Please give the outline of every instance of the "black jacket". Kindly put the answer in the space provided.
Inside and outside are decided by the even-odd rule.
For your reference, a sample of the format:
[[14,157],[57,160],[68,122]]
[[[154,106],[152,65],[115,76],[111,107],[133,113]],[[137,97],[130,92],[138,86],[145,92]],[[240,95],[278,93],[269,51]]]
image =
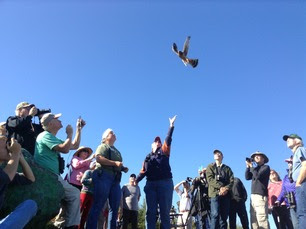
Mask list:
[[268,196],[268,188],[267,190],[269,180],[270,172],[270,167],[267,165],[262,165],[260,166],[249,168],[246,169],[245,176],[246,180],[252,180],[251,190],[251,194],[258,194],[264,196]]
[[23,117],[15,116],[11,116],[7,119],[6,125],[6,129],[7,129],[9,134],[8,138],[10,139],[12,137],[14,138],[21,144],[22,148],[26,149],[28,151],[33,155],[35,150],[35,146],[36,138],[41,131],[42,133],[42,129],[40,124],[32,124],[32,116]]

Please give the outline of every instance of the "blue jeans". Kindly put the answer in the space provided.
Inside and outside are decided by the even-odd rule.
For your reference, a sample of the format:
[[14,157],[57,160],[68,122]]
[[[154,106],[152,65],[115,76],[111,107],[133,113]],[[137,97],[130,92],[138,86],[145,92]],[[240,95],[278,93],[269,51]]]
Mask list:
[[170,229],[170,211],[172,204],[173,189],[174,187],[172,179],[166,179],[162,180],[152,181],[147,181],[145,186],[144,191],[146,195],[147,211],[146,213],[147,229],[155,229],[156,221],[157,207],[159,206],[160,211],[161,227],[163,229]]
[[219,196],[213,197],[210,199],[211,203],[211,222],[210,227],[213,229],[227,229],[227,219],[229,215],[230,200],[229,195],[228,193],[226,196]]
[[16,209],[3,219],[0,222],[0,229],[6,229],[8,228],[13,229],[17,229],[24,228],[27,223],[36,215],[37,209],[37,205],[35,201],[31,200],[27,200],[18,205]]
[[116,181],[115,176],[101,170],[94,170],[92,177],[92,181],[94,185],[93,198],[93,204],[88,217],[87,224],[87,229],[96,229],[97,225],[98,217],[107,199],[109,199],[109,220],[108,229],[116,229],[116,223],[121,197],[121,190],[120,186],[119,181]]
[[304,181],[301,186],[296,188],[297,204],[297,214],[299,227],[300,229],[305,228],[306,222],[306,182]]
[[298,221],[297,216],[296,207],[294,208],[290,208],[290,214],[293,226],[294,229],[298,229]]

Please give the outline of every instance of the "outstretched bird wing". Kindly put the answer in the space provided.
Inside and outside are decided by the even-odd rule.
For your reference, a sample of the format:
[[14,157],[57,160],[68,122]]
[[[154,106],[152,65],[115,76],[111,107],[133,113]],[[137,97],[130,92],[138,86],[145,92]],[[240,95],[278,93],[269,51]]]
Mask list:
[[190,39],[192,37],[188,36],[185,41],[183,49],[183,52],[184,56],[187,56],[188,52]]
[[178,56],[178,52],[177,45],[174,43],[173,43],[172,48],[173,52],[175,52]]

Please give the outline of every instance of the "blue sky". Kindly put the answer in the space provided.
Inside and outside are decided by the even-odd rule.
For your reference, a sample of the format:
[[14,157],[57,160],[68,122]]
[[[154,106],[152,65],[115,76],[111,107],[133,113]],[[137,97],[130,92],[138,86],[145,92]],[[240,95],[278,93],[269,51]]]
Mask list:
[[[270,159],[270,166],[284,176],[286,167],[284,159],[289,157],[290,153],[282,139],[283,134],[297,133],[305,139],[305,77],[306,49],[305,2],[296,0],[270,1],[117,1],[31,1],[1,0],[0,5],[0,75],[4,95],[0,102],[0,119],[4,120],[14,113],[16,105],[23,100],[33,103],[39,108],[51,108],[54,113],[62,113],[63,125],[74,124],[80,114],[87,122],[83,132],[81,145],[90,146],[95,150],[100,142],[103,131],[107,128],[113,128],[117,136],[116,146],[122,153],[125,165],[129,167],[131,173],[138,173],[155,135],[160,135],[164,140],[169,124],[168,118],[178,114],[172,145],[171,163],[175,184],[189,176],[195,178],[199,165],[206,166],[213,161],[212,150],[219,149],[225,154],[224,163],[229,165],[237,177],[241,177],[250,192],[250,182],[244,181],[245,157],[257,150],[263,151]],[[180,50],[187,35],[191,35],[189,57],[199,58],[198,68],[186,67],[171,50],[172,43],[176,42]],[[65,132],[63,128],[57,136],[65,139]],[[122,183],[128,182],[128,175],[123,175]],[[174,203],[178,199],[174,193]],[[145,180],[139,186],[144,187]]]

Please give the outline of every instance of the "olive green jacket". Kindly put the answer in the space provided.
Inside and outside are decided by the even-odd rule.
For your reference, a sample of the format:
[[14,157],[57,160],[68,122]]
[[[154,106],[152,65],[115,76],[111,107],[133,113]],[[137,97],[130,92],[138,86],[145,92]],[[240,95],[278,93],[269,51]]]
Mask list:
[[206,175],[208,183],[208,196],[210,197],[214,197],[218,196],[220,188],[223,187],[227,187],[229,191],[228,195],[229,193],[230,195],[230,189],[231,191],[234,181],[234,175],[230,167],[224,164],[221,165],[221,170],[219,176],[219,180],[216,179],[217,175],[217,168],[215,163],[212,163],[207,166]]

